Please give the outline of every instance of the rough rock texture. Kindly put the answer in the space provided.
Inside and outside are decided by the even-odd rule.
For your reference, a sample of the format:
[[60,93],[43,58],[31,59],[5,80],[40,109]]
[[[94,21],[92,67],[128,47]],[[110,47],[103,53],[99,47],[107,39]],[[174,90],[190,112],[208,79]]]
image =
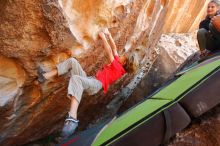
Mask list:
[[[100,41],[97,37],[98,30],[109,26],[120,52],[127,51],[137,52],[143,67],[148,60],[148,63],[155,59],[152,54],[156,54],[154,48],[162,32],[187,32],[195,29],[199,21],[204,15],[203,11],[207,3],[205,0],[189,0],[185,1],[163,0],[90,0],[83,1],[81,0],[6,0],[0,2],[0,67],[0,145],[19,145],[44,137],[49,134],[60,130],[60,126],[62,126],[63,118],[69,107],[69,101],[66,97],[66,89],[68,80],[68,76],[59,77],[40,85],[36,80],[37,76],[36,70],[37,66],[41,66],[47,71],[51,70],[58,63],[69,57],[66,50],[72,50],[75,56],[83,66],[88,75],[92,75],[107,62],[105,55],[102,51],[102,46]],[[127,84],[133,76],[131,75],[123,78],[117,85],[113,86],[107,95],[100,93],[95,96],[84,95],[79,111],[79,118],[81,122],[81,128],[86,127],[90,122],[95,120],[102,116],[102,110],[105,106],[119,89]]]
[[[61,7],[56,3],[50,3],[46,1],[34,0],[32,1],[20,0],[15,1],[7,0],[1,2],[0,7],[1,14],[0,19],[1,22],[0,27],[0,85],[0,102],[1,100],[0,109],[1,124],[0,131],[0,145],[18,145],[34,139],[39,138],[41,134],[45,135],[57,129],[56,127],[57,120],[63,116],[56,113],[63,111],[65,103],[60,95],[54,100],[43,93],[42,89],[48,90],[35,83],[36,75],[36,65],[44,58],[54,58],[54,62],[56,62],[55,58],[52,55],[60,52],[70,47],[74,44],[74,37],[71,35],[64,16],[63,16]],[[66,56],[61,54],[59,60]],[[53,90],[47,93],[52,95]],[[61,104],[58,104],[61,100]]]
[[198,26],[198,25],[202,18],[203,20],[204,18],[207,7],[207,4],[210,2],[207,0],[199,0],[201,1],[193,0],[169,0],[168,3],[168,10],[165,20],[166,18],[166,21],[163,27],[163,31],[166,33],[168,32],[179,33],[192,32],[199,27]]
[[198,52],[198,46],[196,38],[196,33],[184,33],[180,34],[171,33],[167,34],[162,34],[160,39],[155,47],[155,49],[157,53],[157,58],[152,66],[149,71],[148,75],[144,77],[140,83],[136,88],[129,99],[125,103],[120,110],[121,111],[122,111],[135,104],[154,91],[164,83],[168,80],[173,78],[173,75],[182,64],[192,55]]
[[218,106],[209,112],[197,119],[186,129],[183,132],[176,134],[175,138],[168,144],[166,145],[171,146],[219,146],[220,144],[220,105],[218,105]]
[[196,37],[196,33],[189,33],[175,34],[171,33],[169,34],[163,34],[160,39],[156,47],[156,50],[158,50],[158,58],[155,64],[156,68],[155,67],[155,71],[160,71],[156,74],[158,74],[159,78],[168,79],[180,66],[182,64],[186,61],[188,57],[194,54],[198,51],[199,51]]

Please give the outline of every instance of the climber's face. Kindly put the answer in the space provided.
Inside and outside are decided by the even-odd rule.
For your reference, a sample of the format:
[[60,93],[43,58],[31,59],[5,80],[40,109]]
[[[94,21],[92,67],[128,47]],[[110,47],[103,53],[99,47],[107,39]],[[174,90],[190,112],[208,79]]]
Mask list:
[[217,6],[214,2],[210,2],[208,5],[207,10],[207,14],[209,17],[213,17],[216,13],[218,11],[218,7]]

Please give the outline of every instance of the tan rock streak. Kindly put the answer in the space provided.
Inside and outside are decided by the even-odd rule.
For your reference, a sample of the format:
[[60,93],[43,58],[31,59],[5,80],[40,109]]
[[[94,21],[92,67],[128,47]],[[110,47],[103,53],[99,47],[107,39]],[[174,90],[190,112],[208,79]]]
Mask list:
[[198,29],[198,25],[201,20],[204,19],[207,6],[207,5],[209,1],[205,0],[199,0],[201,1],[195,0],[169,0],[168,5],[168,12],[167,12],[165,20],[166,20],[165,23],[163,30],[164,33],[174,32],[181,33],[188,32],[192,32]]

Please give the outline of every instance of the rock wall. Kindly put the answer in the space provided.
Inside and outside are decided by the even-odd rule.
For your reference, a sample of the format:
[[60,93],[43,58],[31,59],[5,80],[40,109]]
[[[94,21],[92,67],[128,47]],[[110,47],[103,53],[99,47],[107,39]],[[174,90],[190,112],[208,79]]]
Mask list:
[[[152,61],[155,53],[154,47],[160,37],[162,32],[187,32],[195,30],[198,23],[204,15],[204,10],[207,3],[205,0],[181,0],[179,1],[169,0],[88,0],[84,1],[80,0],[5,0],[0,3],[0,67],[0,137],[0,145],[19,145],[44,137],[49,134],[60,130],[63,123],[63,118],[69,107],[69,101],[66,97],[66,89],[68,81],[68,75],[61,77],[55,78],[43,84],[37,82],[37,74],[36,70],[37,66],[41,66],[47,71],[51,70],[58,63],[69,57],[68,51],[71,50],[82,65],[88,75],[92,75],[107,62],[100,40],[97,36],[98,31],[105,27],[109,28],[117,44],[120,54],[126,51],[138,52],[142,67],[147,60]],[[114,94],[118,92],[119,89],[127,84],[133,76],[126,76],[116,85],[112,87],[107,95],[100,93],[95,96],[84,95],[79,111],[79,118],[81,122],[81,128],[86,127],[90,122],[99,118],[102,114],[103,109],[108,102],[112,99]]]
[[203,0],[199,1],[195,0],[169,0],[168,5],[168,11],[165,20],[166,20],[164,25],[163,28],[163,32],[166,33],[172,32],[173,33],[179,33],[194,32],[194,30],[198,29],[198,24],[200,23],[201,19],[204,19],[206,13],[207,5],[210,2],[207,0]]
[[196,33],[183,33],[179,34],[175,33],[171,33],[167,34],[162,34],[160,39],[155,47],[155,49],[157,53],[157,57],[155,61],[150,69],[148,74],[145,76],[129,98],[121,108],[120,111],[121,112],[144,99],[144,97],[146,97],[150,94],[157,90],[162,84],[169,80],[173,78],[175,72],[186,62],[187,58],[189,58],[192,56],[196,56],[198,51],[198,46],[196,38]]
[[159,40],[157,45],[156,48],[158,51],[158,58],[154,65],[155,65],[156,69],[155,67],[154,69],[159,72],[157,73],[159,77],[160,78],[164,81],[172,76],[175,71],[187,60],[187,58],[199,51],[196,37],[196,33],[183,33],[179,34],[172,33],[168,34],[162,34],[160,40]]

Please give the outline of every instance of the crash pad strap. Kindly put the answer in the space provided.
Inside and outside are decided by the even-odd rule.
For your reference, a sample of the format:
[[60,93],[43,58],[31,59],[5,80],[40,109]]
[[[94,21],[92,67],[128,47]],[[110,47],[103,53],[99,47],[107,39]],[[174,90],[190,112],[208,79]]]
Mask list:
[[165,120],[165,124],[166,124],[164,136],[163,143],[166,143],[168,141],[172,134],[172,124],[170,112],[168,110],[164,110],[163,113]]

